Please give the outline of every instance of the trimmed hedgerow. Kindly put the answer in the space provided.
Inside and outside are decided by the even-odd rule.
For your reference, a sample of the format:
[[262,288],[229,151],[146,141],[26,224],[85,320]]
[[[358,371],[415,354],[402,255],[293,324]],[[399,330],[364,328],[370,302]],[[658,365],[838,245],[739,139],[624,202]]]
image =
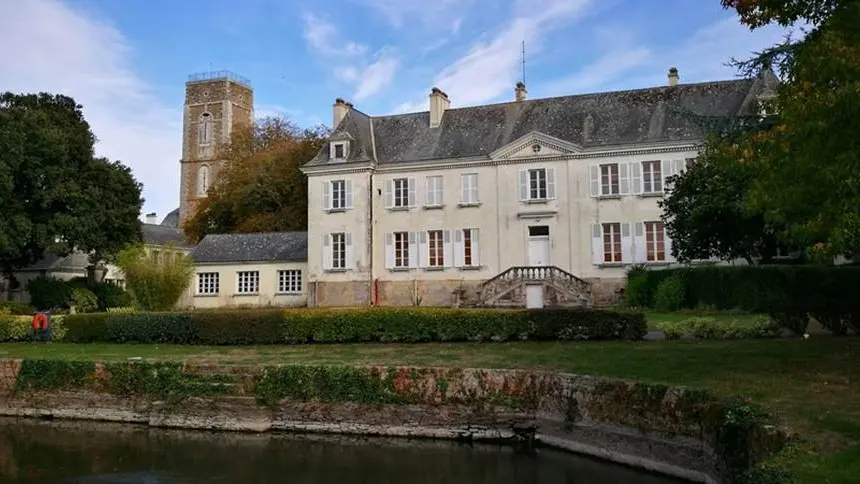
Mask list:
[[648,330],[643,314],[577,309],[522,310],[369,308],[346,310],[239,310],[151,313],[146,312],[86,314],[66,317],[66,342],[157,343],[220,345],[381,342],[479,341],[613,339],[640,340]]

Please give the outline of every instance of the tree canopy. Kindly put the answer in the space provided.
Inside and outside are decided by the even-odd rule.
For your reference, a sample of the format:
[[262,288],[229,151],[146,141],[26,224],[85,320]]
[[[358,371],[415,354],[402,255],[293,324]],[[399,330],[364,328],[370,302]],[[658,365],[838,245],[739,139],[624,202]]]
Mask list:
[[307,179],[300,170],[302,165],[314,157],[326,142],[327,133],[325,128],[299,129],[291,122],[282,118],[265,118],[255,125],[234,132],[230,142],[219,150],[219,157],[226,163],[210,188],[206,198],[199,203],[195,214],[187,220],[183,227],[190,240],[199,241],[208,233],[236,233],[307,230]]
[[60,95],[1,93],[0,98],[0,270],[7,274],[37,261],[48,251],[63,255],[78,249],[89,254],[93,262],[117,252],[127,243],[140,241],[141,236],[138,218],[142,205],[141,184],[136,181],[128,167],[93,155],[95,138],[81,111],[82,107],[69,97]]
[[[719,179],[711,181],[701,173],[721,165],[724,173],[744,173],[745,177],[735,189],[726,188],[738,207],[726,228],[740,226],[751,220],[762,220],[748,230],[759,230],[745,239],[764,241],[773,234],[781,245],[801,247],[809,254],[829,261],[835,255],[860,256],[860,137],[860,28],[860,2],[843,0],[721,0],[724,7],[736,9],[742,22],[753,29],[772,23],[787,25],[802,23],[812,26],[800,40],[789,39],[737,64],[742,74],[750,74],[774,67],[781,77],[767,125],[747,126],[733,137],[713,136],[699,160],[704,167],[692,170],[676,183],[678,190],[670,195],[664,204],[664,217],[671,235],[691,237],[689,241],[675,244],[679,250],[688,249],[694,253],[707,252],[715,245],[727,245],[724,239],[715,242],[714,227],[694,218],[706,212],[719,197],[728,197],[704,186],[709,183],[719,186]],[[733,251],[725,251],[719,255],[726,258],[738,255]]]

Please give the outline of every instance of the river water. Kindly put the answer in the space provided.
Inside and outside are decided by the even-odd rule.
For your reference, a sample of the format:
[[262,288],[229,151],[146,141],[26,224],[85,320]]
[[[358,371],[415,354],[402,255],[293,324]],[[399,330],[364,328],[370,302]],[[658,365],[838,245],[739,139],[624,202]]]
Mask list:
[[530,452],[518,451],[510,447],[491,445],[472,445],[441,441],[366,438],[280,434],[244,434],[217,432],[163,430],[135,426],[82,422],[53,422],[30,420],[0,419],[0,483],[155,484],[242,483],[338,484],[351,483],[382,484],[678,484],[683,482],[571,454],[545,449]]

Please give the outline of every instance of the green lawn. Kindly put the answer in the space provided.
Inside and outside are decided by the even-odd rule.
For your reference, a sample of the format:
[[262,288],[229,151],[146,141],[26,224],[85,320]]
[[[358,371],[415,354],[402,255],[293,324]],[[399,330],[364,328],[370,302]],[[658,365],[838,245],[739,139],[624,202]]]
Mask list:
[[660,323],[667,322],[680,322],[695,317],[705,317],[712,318],[719,322],[751,322],[762,316],[761,314],[746,313],[712,312],[690,311],[683,311],[679,312],[668,313],[652,312],[645,312],[649,330],[657,330]]
[[799,339],[716,341],[601,342],[581,343],[562,342],[478,343],[438,343],[413,345],[375,344],[232,347],[205,347],[141,345],[93,345],[14,343],[0,344],[0,358],[45,358],[119,360],[131,357],[166,360],[188,360],[229,364],[300,364],[397,365],[548,369],[568,372],[638,379],[677,385],[711,388],[721,393],[745,395],[775,411],[783,422],[804,437],[803,456],[792,463],[804,483],[829,484],[856,482],[860,471],[860,338],[813,337],[808,340]]

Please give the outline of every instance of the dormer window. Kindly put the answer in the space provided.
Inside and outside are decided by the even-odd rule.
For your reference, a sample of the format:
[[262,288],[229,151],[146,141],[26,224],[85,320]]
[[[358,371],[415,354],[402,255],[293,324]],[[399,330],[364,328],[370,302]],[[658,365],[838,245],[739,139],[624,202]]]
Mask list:
[[332,161],[339,162],[343,162],[347,160],[348,154],[348,146],[347,142],[339,141],[341,142],[332,142],[330,149],[330,157]]

